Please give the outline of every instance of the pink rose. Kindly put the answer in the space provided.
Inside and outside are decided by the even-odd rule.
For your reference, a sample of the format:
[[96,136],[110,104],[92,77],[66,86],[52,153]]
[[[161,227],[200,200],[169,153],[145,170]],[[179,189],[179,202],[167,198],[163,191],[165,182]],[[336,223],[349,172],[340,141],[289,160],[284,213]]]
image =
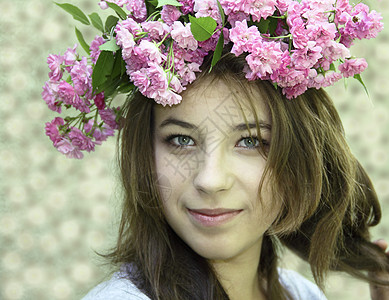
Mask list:
[[338,67],[339,71],[341,72],[344,77],[351,77],[355,75],[356,74],[360,74],[369,66],[364,58],[357,58],[355,59],[348,59]]
[[190,28],[190,23],[187,23],[185,27],[181,22],[177,21],[175,21],[172,26],[171,37],[172,35],[173,40],[177,42],[177,43],[181,48],[185,48],[193,51],[197,49],[198,45],[198,41],[194,38]]

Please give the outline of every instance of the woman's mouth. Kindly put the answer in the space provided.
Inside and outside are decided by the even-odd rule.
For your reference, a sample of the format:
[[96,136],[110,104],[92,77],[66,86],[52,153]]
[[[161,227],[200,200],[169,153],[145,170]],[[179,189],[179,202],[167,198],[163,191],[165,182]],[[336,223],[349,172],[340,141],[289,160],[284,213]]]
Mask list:
[[220,208],[216,209],[188,209],[189,213],[197,223],[199,223],[203,226],[207,227],[218,226],[226,223],[230,221],[236,217],[243,210],[233,209],[229,209]]

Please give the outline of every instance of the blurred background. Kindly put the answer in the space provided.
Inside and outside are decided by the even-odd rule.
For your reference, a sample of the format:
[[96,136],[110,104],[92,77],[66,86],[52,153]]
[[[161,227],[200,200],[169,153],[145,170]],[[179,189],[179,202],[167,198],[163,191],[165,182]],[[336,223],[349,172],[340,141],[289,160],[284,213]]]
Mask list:
[[[55,150],[44,133],[44,124],[57,116],[48,109],[41,97],[42,86],[47,79],[48,68],[45,60],[50,53],[61,54],[76,43],[74,25],[84,32],[89,43],[96,33],[73,19],[50,0],[0,0],[0,299],[8,300],[31,299],[79,299],[92,287],[109,276],[110,267],[95,252],[105,253],[114,244],[120,206],[120,193],[115,162],[115,138],[112,138],[82,160],[69,160]],[[383,210],[382,224],[372,230],[374,239],[382,237],[389,240],[389,220],[386,216],[389,211],[389,26],[377,38],[369,42],[357,43],[352,52],[356,57],[366,57],[370,68],[362,74],[370,93],[370,100],[360,84],[350,79],[346,91],[343,81],[328,90],[333,97],[341,115],[352,151],[357,156],[372,178],[381,201]],[[331,273],[328,281],[327,294],[329,300],[369,299],[367,284],[350,278],[346,275]],[[310,278],[307,265],[286,251],[282,262],[283,265],[297,270]],[[88,14],[100,10],[96,0],[68,0]],[[381,13],[386,21],[389,16],[389,1],[364,1]]]

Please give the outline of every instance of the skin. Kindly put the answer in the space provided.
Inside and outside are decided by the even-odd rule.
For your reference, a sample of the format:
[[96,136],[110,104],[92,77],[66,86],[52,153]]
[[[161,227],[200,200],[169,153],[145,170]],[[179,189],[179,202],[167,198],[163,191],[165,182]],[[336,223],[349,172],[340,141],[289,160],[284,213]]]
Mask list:
[[[221,80],[214,81],[211,85],[204,80],[189,88],[182,94],[183,100],[181,104],[171,107],[154,106],[154,142],[156,169],[164,207],[166,219],[175,232],[196,252],[210,261],[231,299],[266,299],[264,283],[257,275],[263,235],[270,228],[280,209],[280,204],[273,203],[265,180],[260,200],[258,200],[258,188],[266,162],[265,156],[260,153],[255,138],[257,129],[253,128],[249,132],[245,126],[240,126],[240,130],[232,130],[238,125],[255,123],[254,115],[244,100],[242,104],[244,115],[233,98],[244,99],[238,88],[228,86]],[[190,210],[215,208],[231,209],[240,213],[221,224],[211,225],[201,223],[191,214]],[[271,142],[271,122],[267,107],[261,100],[261,95],[252,88],[253,99],[259,99],[254,105],[261,125],[261,137],[266,144]],[[370,285],[371,300],[389,300],[389,287]],[[370,277],[389,280],[388,273],[370,273]],[[381,239],[374,242],[385,251],[389,243]]]
[[[262,177],[267,158],[259,152],[256,128],[251,129],[252,139],[245,123],[245,116],[249,124],[255,124],[255,118],[250,109],[246,107],[248,103],[243,103],[243,114],[233,99],[233,95],[242,97],[238,88],[227,86],[222,80],[215,80],[210,86],[209,81],[204,80],[191,87],[183,95],[183,101],[179,105],[172,107],[155,106],[154,115],[155,124],[154,133],[155,161],[161,189],[166,219],[175,232],[196,252],[210,261],[231,299],[266,299],[262,285],[257,273],[263,236],[275,219],[280,209],[280,205],[273,202],[265,180],[260,201],[258,197],[259,183]],[[261,138],[269,143],[271,139],[271,122],[267,108],[262,101],[259,93],[255,89],[251,91],[256,100],[255,107],[261,126]],[[222,222],[203,221],[202,215],[196,211],[206,209],[226,209],[233,216]]]

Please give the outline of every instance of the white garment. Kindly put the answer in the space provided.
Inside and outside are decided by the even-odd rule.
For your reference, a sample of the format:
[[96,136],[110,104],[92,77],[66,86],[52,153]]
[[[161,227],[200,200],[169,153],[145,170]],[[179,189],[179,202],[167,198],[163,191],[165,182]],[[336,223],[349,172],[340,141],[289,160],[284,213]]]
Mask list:
[[[144,294],[129,280],[125,278],[123,273],[117,271],[108,282],[106,281],[98,285],[94,288],[83,298],[80,300],[149,300],[151,299]],[[280,282],[284,288],[288,290],[294,300],[325,300],[327,299],[318,287],[310,281],[306,279],[295,271],[283,269],[279,269]]]

